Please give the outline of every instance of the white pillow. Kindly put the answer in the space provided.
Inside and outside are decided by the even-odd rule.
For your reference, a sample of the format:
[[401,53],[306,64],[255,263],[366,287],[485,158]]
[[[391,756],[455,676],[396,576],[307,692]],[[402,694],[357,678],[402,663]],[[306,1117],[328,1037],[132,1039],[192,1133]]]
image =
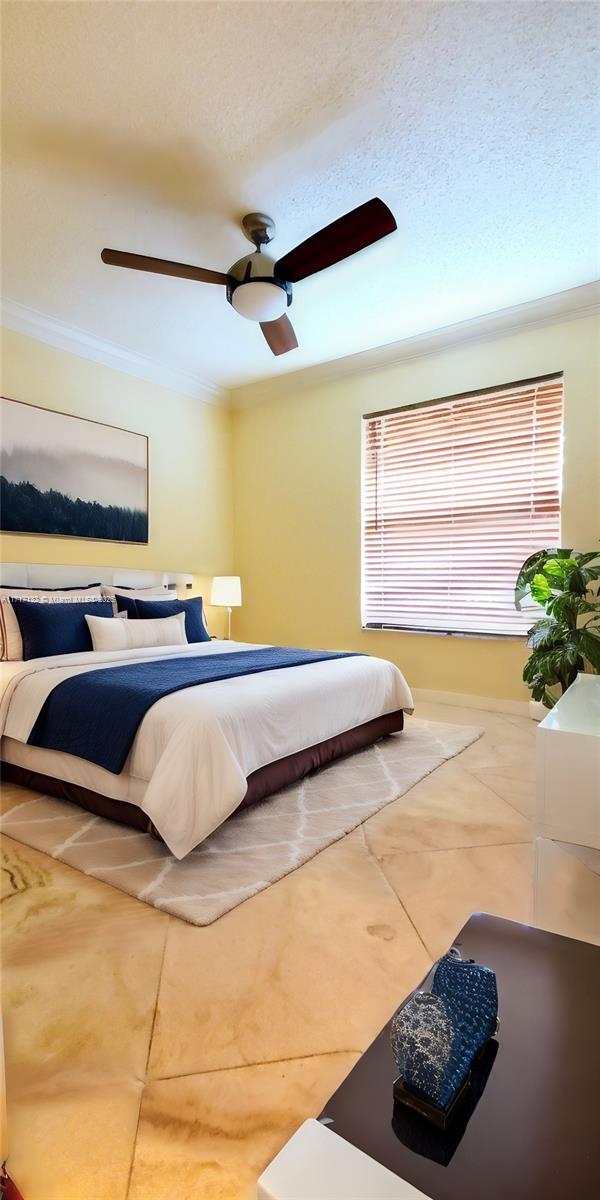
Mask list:
[[0,659],[14,661],[23,659],[23,646],[20,628],[11,601],[12,597],[42,603],[64,603],[99,602],[103,600],[101,586],[92,586],[75,589],[58,590],[4,587],[0,588]]
[[187,644],[185,629],[185,613],[180,613],[169,617],[134,621],[97,617],[86,615],[86,619],[90,632],[94,651],[105,651],[171,645],[182,645]]
[[121,596],[131,599],[145,599],[155,601],[171,601],[177,598],[175,591],[169,590],[162,585],[141,589],[131,589],[123,587],[104,585],[102,587],[102,597],[111,601],[113,605],[113,611],[116,616],[118,611],[116,597]]

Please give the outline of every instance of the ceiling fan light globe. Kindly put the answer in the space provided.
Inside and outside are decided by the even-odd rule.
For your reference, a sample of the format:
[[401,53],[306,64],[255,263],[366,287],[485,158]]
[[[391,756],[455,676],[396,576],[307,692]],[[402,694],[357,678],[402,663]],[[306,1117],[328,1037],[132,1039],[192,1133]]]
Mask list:
[[260,280],[239,284],[234,290],[231,299],[232,306],[239,314],[247,319],[257,322],[272,321],[283,315],[287,308],[288,300],[286,292],[277,284]]

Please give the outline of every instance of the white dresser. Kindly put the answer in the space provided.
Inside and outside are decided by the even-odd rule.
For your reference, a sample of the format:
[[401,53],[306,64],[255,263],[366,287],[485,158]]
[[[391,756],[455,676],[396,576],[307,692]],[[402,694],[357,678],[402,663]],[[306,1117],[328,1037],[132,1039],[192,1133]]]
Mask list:
[[537,730],[537,772],[534,891],[534,920],[536,925],[554,932],[600,945],[600,676],[580,673],[575,682],[542,721]]
[[600,849],[600,676],[580,673],[576,680],[539,725],[537,732],[537,746],[536,835],[550,839]]
[[296,1132],[258,1179],[257,1200],[429,1200],[424,1194],[315,1119],[308,1119]]

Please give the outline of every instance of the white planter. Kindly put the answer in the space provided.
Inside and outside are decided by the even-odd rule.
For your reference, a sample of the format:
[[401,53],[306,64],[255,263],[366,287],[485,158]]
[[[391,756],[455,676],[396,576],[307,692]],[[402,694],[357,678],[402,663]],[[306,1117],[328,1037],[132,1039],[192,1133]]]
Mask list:
[[545,705],[541,702],[530,700],[529,703],[529,715],[531,719],[537,722],[541,722],[549,712]]

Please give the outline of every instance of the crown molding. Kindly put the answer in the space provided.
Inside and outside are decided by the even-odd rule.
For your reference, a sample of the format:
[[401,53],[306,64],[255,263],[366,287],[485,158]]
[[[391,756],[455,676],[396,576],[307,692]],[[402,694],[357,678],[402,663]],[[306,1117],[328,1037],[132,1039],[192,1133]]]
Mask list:
[[230,403],[235,410],[251,407],[268,399],[325,383],[386,368],[471,343],[487,341],[499,335],[508,335],[528,329],[554,324],[559,321],[580,319],[600,312],[600,281],[594,281],[581,286],[398,341],[386,345],[305,368],[299,371],[280,375],[232,388],[229,392]]
[[575,320],[600,312],[600,281],[595,281],[578,287],[421,334],[379,347],[229,389],[220,388],[192,372],[157,361],[5,297],[2,303],[2,324],[12,330],[76,355],[155,383],[208,404],[238,408],[250,407],[268,399],[320,384],[383,369],[470,343],[482,342],[499,335],[506,335],[567,320]]
[[83,358],[90,359],[117,370],[161,385],[169,389],[213,405],[227,405],[227,396],[225,391],[192,372],[160,362],[109,341],[10,299],[4,298],[2,302],[2,324],[7,328]]

